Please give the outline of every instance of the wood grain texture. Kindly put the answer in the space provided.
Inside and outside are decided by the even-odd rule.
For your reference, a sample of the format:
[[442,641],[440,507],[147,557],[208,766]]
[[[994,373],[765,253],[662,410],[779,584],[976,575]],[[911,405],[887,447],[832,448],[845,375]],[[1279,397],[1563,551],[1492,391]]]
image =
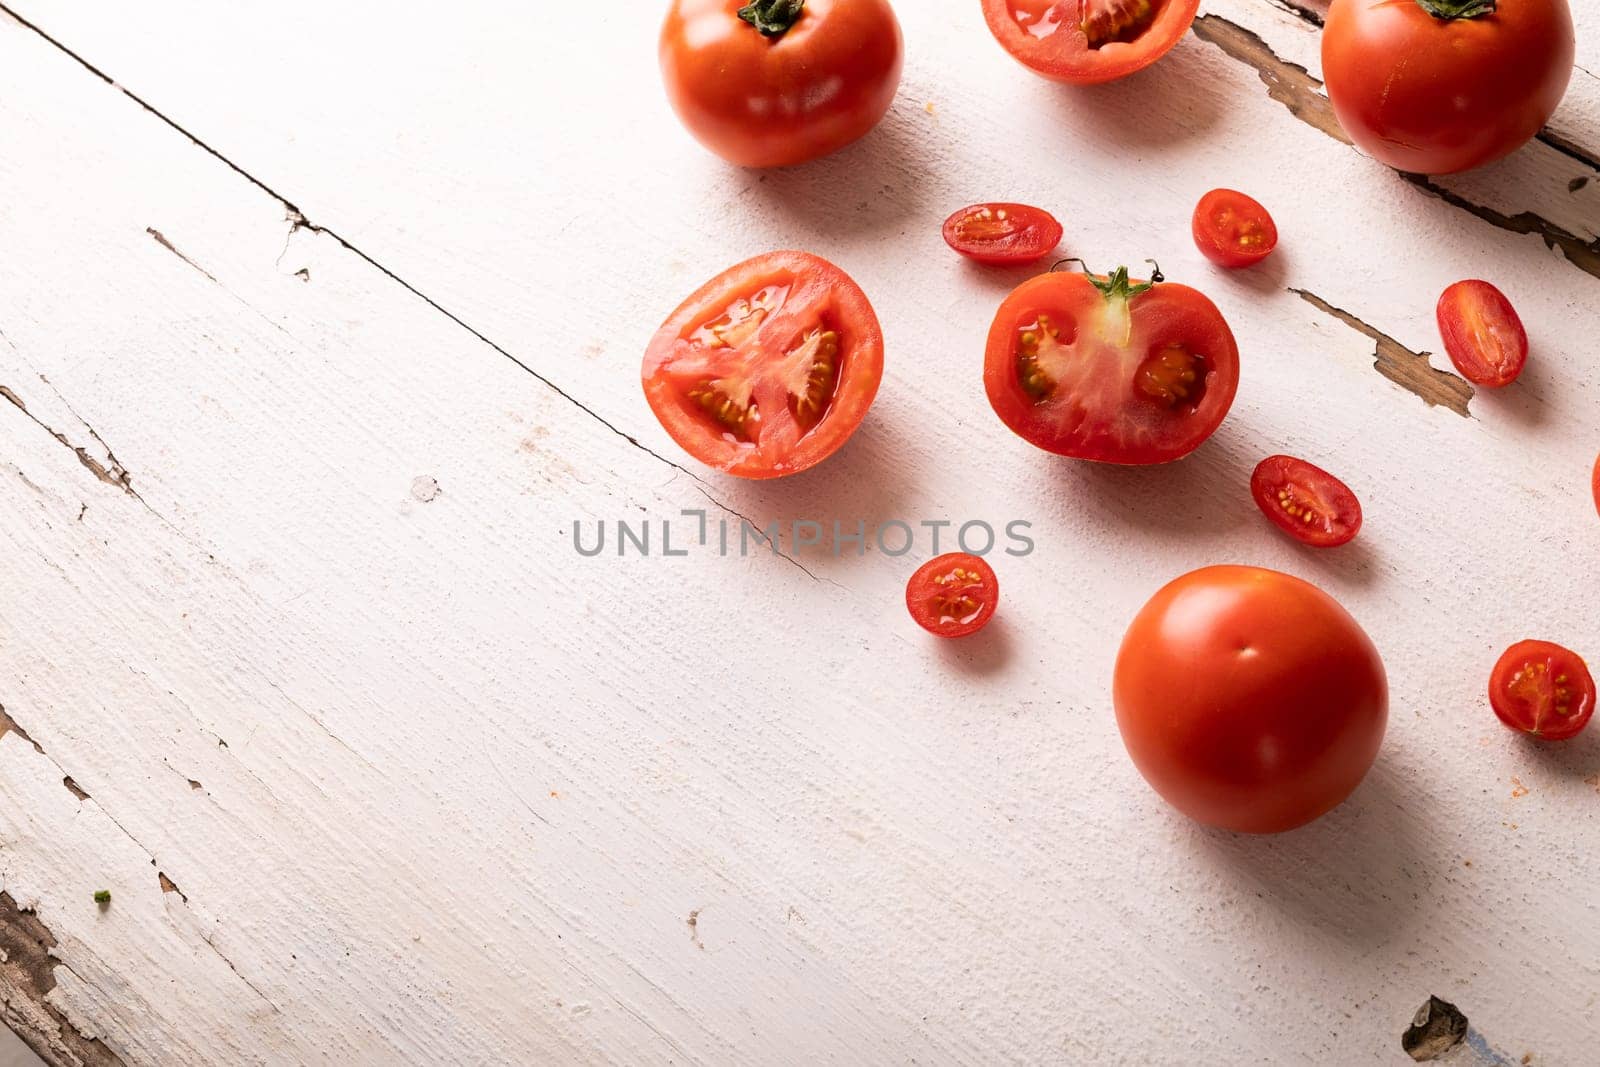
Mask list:
[[[1555,750],[1518,744],[1484,707],[1483,676],[1505,644],[1532,633],[1600,650],[1592,604],[1600,544],[1586,480],[1600,441],[1600,400],[1589,369],[1599,281],[1548,246],[1384,171],[1273,100],[1256,64],[1196,35],[1139,79],[1077,93],[1037,81],[990,47],[972,3],[901,4],[910,55],[905,90],[883,129],[829,162],[760,176],[721,167],[676,129],[654,84],[654,21],[614,6],[465,4],[448,19],[413,23],[369,2],[242,11],[176,1],[158,9],[10,3],[31,24],[0,23],[0,386],[0,705],[0,890],[49,937],[54,981],[6,992],[7,1017],[44,1047],[62,1027],[129,1063],[1391,1063],[1416,1005],[1437,992],[1498,1044],[1547,1065],[1584,1062],[1596,1023],[1599,735]],[[1384,649],[1395,693],[1391,734],[1377,769],[1351,802],[1310,828],[1266,841],[1200,831],[1161,806],[1125,760],[1106,685],[1120,627],[1167,577],[1224,560],[1263,563],[1309,577],[1342,598]],[[1068,251],[1098,264],[1158,257],[1169,275],[1210,291],[1238,333],[1245,369],[1236,410],[1216,439],[1182,465],[1121,472],[1050,460],[1001,431],[978,389],[978,353],[996,302],[1025,272],[981,272],[945,254],[936,225],[953,206],[986,197],[1040,201],[1068,222]],[[692,467],[653,422],[636,385],[642,344],[684,292],[741,256],[782,244],[827,254],[860,280],[884,319],[889,363],[881,398],[856,440],[820,469],[775,485],[742,485]],[[1031,520],[1039,551],[1004,565],[1004,617],[961,648],[933,647],[906,620],[900,590],[917,559],[846,555],[585,559],[571,549],[574,523],[683,519],[695,509],[735,521]],[[1537,355],[1516,389],[1435,408],[1373,370],[1379,335],[1412,355],[1437,350],[1432,305],[1443,285],[1472,273],[1499,279],[1528,319]],[[1362,493],[1368,529],[1351,549],[1317,556],[1285,542],[1254,514],[1243,486],[1257,457],[1285,449],[1332,469]],[[1507,216],[1537,209],[1574,235],[1595,234],[1593,190],[1564,191],[1585,164],[1542,143],[1454,192]],[[1286,243],[1261,271],[1229,275],[1209,269],[1186,239],[1189,206],[1215,185],[1247,187],[1275,211]],[[1314,26],[1256,0],[1206,6],[1315,78]],[[613,41],[602,92],[587,54],[541,41]]]

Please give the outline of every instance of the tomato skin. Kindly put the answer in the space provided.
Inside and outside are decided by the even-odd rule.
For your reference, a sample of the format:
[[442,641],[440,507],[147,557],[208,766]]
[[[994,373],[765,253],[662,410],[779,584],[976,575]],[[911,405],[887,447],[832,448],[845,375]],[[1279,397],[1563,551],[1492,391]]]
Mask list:
[[1263,514],[1282,530],[1302,543],[1319,548],[1337,547],[1349,543],[1357,536],[1364,521],[1360,501],[1346,484],[1325,470],[1295,457],[1276,455],[1263,460],[1256,468],[1251,479],[1252,495]]
[[1489,699],[1496,716],[1509,728],[1548,741],[1567,740],[1584,730],[1595,713],[1596,685],[1583,659],[1563,646],[1539,640],[1525,640],[1510,647],[1495,665],[1489,681]]
[[[1195,289],[1167,282],[1126,299],[1106,297],[1086,275],[1053,271],[1024,282],[1004,300],[993,322],[986,347],[984,381],[990,404],[1008,428],[1041,449],[1075,458],[1126,465],[1148,465],[1182,459],[1212,435],[1230,410],[1239,382],[1238,348],[1232,333],[1213,303]],[[1058,351],[1071,351],[1074,380],[1040,401],[1030,394],[1022,376],[1019,341],[1042,312],[1073,335]],[[1181,343],[1206,358],[1199,403],[1191,410],[1166,409],[1139,391],[1141,376],[1168,342]]]
[[[643,389],[654,414],[677,443],[701,462],[744,479],[770,479],[795,474],[816,465],[842,447],[863,420],[876,395],[883,372],[883,340],[879,322],[866,295],[844,271],[821,257],[798,251],[778,251],[754,257],[719,274],[690,295],[663,324],[649,343],[642,366]],[[796,381],[790,389],[775,368],[825,326],[837,335],[832,389],[814,426],[799,426],[794,411]],[[730,380],[751,383],[751,398],[765,415],[754,430],[755,440],[740,439],[696,401],[693,390],[704,383]],[[772,289],[783,289],[782,299],[750,337],[729,346],[706,341],[701,334],[739,299]]]
[[[1151,0],[1158,10],[1143,30],[1129,42],[1112,41],[1093,48],[1079,18],[1079,0],[983,0],[983,14],[993,36],[1015,60],[1048,79],[1069,84],[1096,84],[1118,79],[1143,69],[1165,56],[1188,30],[1197,14],[1199,0]],[[1116,0],[1103,0],[1098,6],[1103,11],[1119,6]],[[1018,13],[1026,14],[1028,26],[1019,21]],[[1138,9],[1138,0],[1127,6]]]
[[1597,512],[1600,513],[1600,457],[1597,458],[1592,475],[1592,491]]
[[1323,32],[1322,55],[1326,91],[1340,124],[1358,146],[1373,158],[1404,172],[1437,175],[1472,169],[1506,156],[1537,134],[1556,110],[1570,81],[1575,51],[1573,22],[1567,0],[1501,0],[1495,14],[1476,18],[1438,19],[1414,0],[1333,0]]
[[[929,561],[917,570],[907,584],[906,601],[908,610],[918,625],[937,637],[954,639],[972,635],[987,626],[998,607],[999,583],[994,571],[984,559],[971,554],[958,552],[944,555]],[[947,615],[953,604],[965,613],[958,617]]]
[[1514,382],[1523,372],[1528,356],[1529,346],[1524,325],[1511,303],[1499,289],[1484,280],[1468,280],[1454,283],[1440,297],[1436,310],[1438,326],[1449,357],[1460,373],[1470,382],[1488,388],[1501,388]]
[[962,256],[989,265],[1021,264],[1038,261],[1058,246],[1064,233],[1063,227],[1053,216],[1041,209],[1015,203],[985,203],[970,206],[954,213],[944,223],[942,233],[947,245]]
[[1243,193],[1227,189],[1216,189],[1209,192],[1198,202],[1192,220],[1192,234],[1197,247],[1208,260],[1221,267],[1232,269],[1253,265],[1269,256],[1278,244],[1278,231],[1270,213],[1257,201]]
[[764,168],[798,164],[833,153],[870,132],[886,114],[896,94],[904,65],[901,28],[887,0],[809,0],[798,20],[781,37],[769,38],[736,16],[744,0],[672,0],[661,34],[659,53],[668,98],[684,125],[704,146],[736,166]]
[[1219,566],[1191,572],[1161,589],[1137,615],[1125,636],[1115,667],[1114,700],[1119,728],[1132,760],[1150,785],[1174,807],[1202,824],[1248,833],[1277,833],[1306,824],[1346,800],[1374,763],[1387,727],[1388,683],[1379,653],[1357,622],[1332,597],[1299,578],[1255,567]]

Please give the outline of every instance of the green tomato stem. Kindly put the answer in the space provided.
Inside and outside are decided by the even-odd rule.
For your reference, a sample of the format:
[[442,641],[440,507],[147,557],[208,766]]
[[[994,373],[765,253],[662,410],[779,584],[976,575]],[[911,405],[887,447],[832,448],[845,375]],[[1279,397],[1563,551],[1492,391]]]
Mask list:
[[752,26],[766,37],[776,39],[787,33],[801,16],[805,5],[805,0],[753,0],[737,12],[738,17]]

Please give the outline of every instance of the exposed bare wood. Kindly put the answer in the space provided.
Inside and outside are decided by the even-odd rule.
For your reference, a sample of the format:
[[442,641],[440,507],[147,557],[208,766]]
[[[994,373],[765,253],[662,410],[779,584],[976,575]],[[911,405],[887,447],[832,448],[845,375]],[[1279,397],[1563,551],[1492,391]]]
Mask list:
[[0,889],[0,1018],[46,1061],[59,1067],[120,1067],[123,1061],[98,1038],[84,1035],[74,1028],[48,998],[57,982],[54,969],[62,964],[51,954],[57,943],[53,934],[33,913],[21,909],[9,893]]
[[1376,342],[1375,369],[1386,378],[1420,398],[1430,406],[1444,407],[1464,417],[1470,417],[1469,404],[1475,394],[1473,387],[1461,377],[1435,369],[1428,360],[1429,354],[1412,351],[1391,337],[1348,312],[1333,306],[1314,294],[1299,288],[1290,290],[1313,306],[1337,319]]

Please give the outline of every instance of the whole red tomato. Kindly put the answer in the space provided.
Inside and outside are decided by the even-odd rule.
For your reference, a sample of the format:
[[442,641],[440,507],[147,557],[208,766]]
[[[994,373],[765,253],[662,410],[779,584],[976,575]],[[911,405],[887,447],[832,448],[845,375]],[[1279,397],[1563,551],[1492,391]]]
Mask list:
[[896,93],[902,72],[903,48],[900,26],[887,0],[672,0],[661,34],[659,52],[668,98],[685,126],[704,146],[734,164],[751,167],[791,166],[832,153],[865,135],[884,117]]
[[1195,571],[1165,586],[1140,612],[1127,632],[1115,667],[1114,700],[1119,728],[1136,768],[1165,800],[1198,822],[1241,832],[1273,833],[1303,825],[1337,806],[1355,790],[1374,762],[1386,730],[1388,698],[1386,674],[1378,652],[1361,627],[1336,601],[1307,581],[1255,567],[1218,566]]
[[1551,117],[1566,91],[1574,61],[1574,30],[1568,0],[1340,0],[1333,0],[1323,33],[1322,54],[1326,90],[1341,125],[1359,147],[1378,160],[1404,172],[1444,175],[1477,167],[1508,155],[1534,136]]

